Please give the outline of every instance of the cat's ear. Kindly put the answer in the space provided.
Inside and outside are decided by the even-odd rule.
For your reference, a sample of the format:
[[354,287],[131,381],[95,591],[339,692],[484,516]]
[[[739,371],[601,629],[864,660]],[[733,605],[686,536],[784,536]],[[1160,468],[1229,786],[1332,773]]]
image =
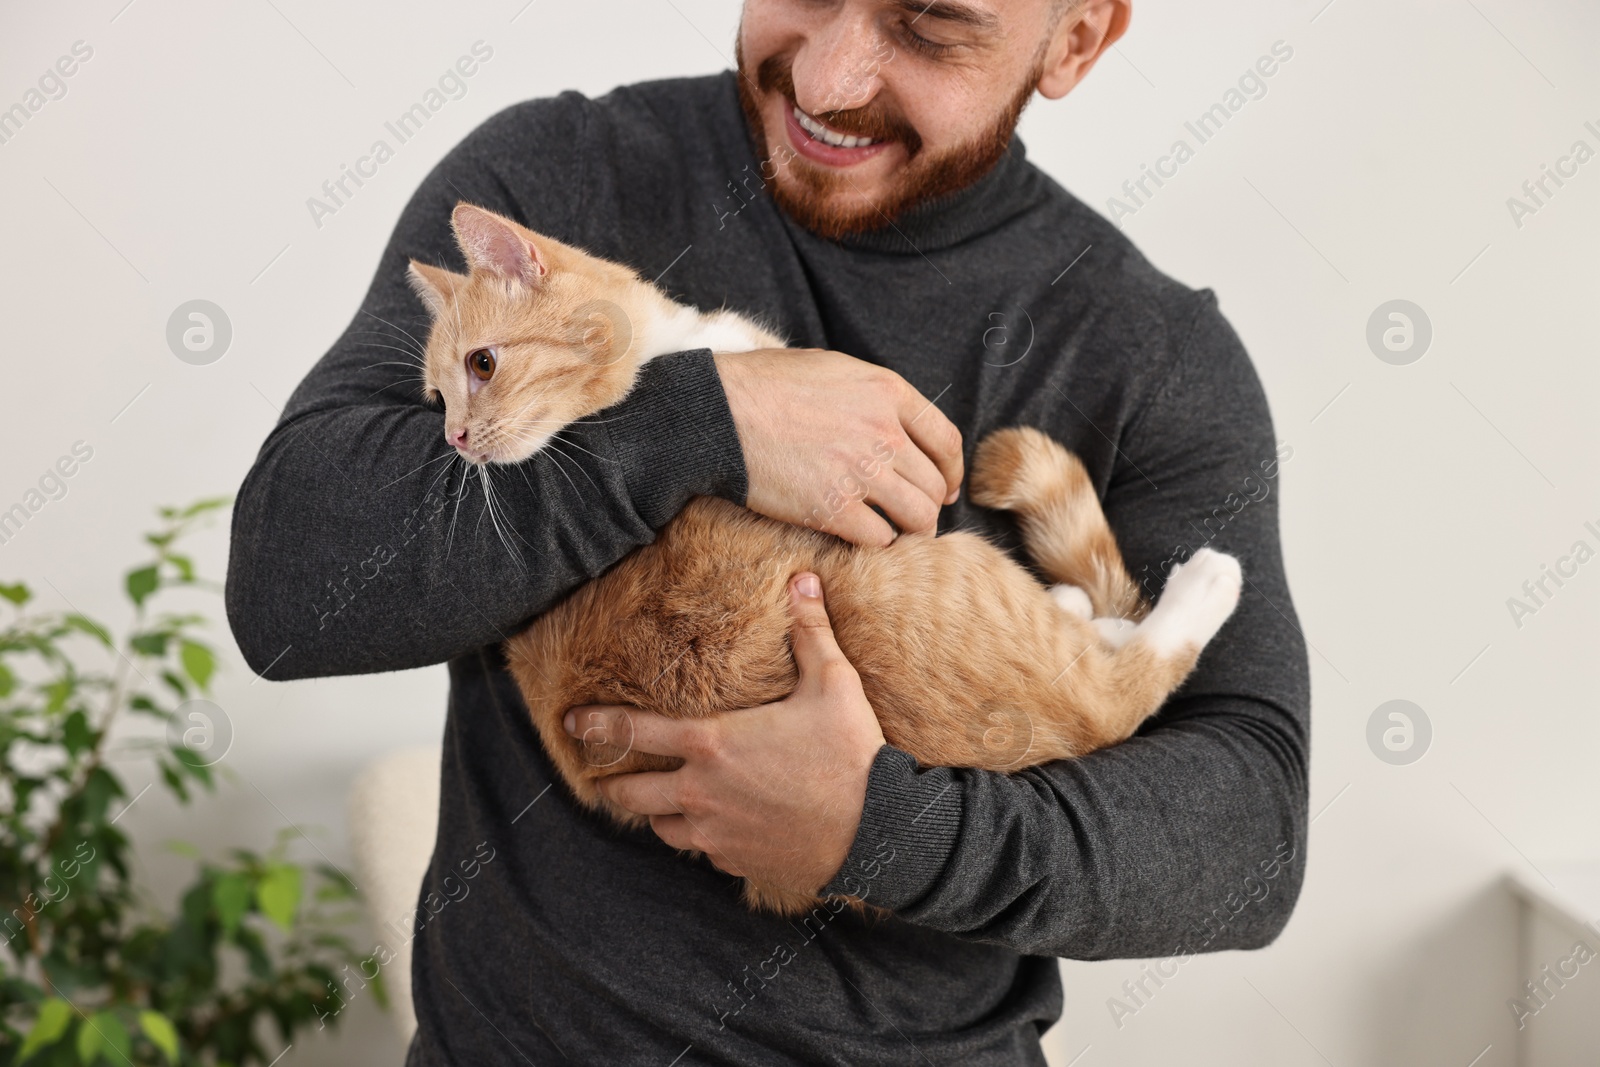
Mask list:
[[462,201],[453,211],[452,222],[461,249],[471,269],[486,271],[536,289],[548,272],[549,265],[534,243],[528,240],[513,222],[486,210]]
[[458,286],[467,281],[465,276],[411,259],[407,273],[408,281],[434,317],[440,316],[447,307]]

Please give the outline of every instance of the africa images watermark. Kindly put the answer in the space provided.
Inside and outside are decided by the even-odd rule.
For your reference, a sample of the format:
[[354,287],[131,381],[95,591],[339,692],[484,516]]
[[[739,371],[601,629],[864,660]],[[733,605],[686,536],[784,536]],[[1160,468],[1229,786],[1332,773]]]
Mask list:
[[1177,176],[1182,166],[1195,157],[1199,148],[1213,139],[1231,119],[1250,102],[1264,98],[1269,92],[1268,82],[1294,54],[1293,47],[1281,39],[1272,43],[1268,54],[1261,55],[1222,95],[1220,100],[1183,125],[1195,141],[1192,145],[1188,138],[1180,137],[1169,148],[1168,153],[1157,158],[1154,165],[1141,164],[1140,174],[1123,182],[1121,188],[1123,197],[1113,196],[1107,199],[1107,215],[1120,227],[1125,217],[1137,214],[1169,180]]
[[87,463],[94,456],[94,450],[86,441],[80,440],[73,442],[70,455],[62,455],[40,475],[36,483],[37,487],[29,487],[23,494],[21,500],[0,512],[0,545],[6,544],[16,537],[26,523],[48,503],[65,498],[69,491],[68,480],[78,473],[81,464]]
[[728,1018],[739,1014],[757,1000],[757,994],[782,975],[783,968],[795,960],[800,952],[825,930],[828,924],[850,904],[850,898],[867,899],[872,883],[895,858],[896,850],[890,848],[885,855],[886,839],[878,844],[873,857],[839,878],[839,883],[845,895],[827,898],[799,921],[800,925],[788,924],[804,938],[797,947],[786,940],[778,943],[769,956],[756,965],[743,968],[738,985],[733,980],[726,983],[734,1007],[713,1008],[719,1021],[719,1030],[726,1028]]
[[[1570,180],[1578,176],[1582,166],[1595,157],[1597,151],[1586,141],[1581,138],[1574,140],[1567,153],[1557,158],[1553,165],[1541,163],[1539,175],[1523,182],[1521,188],[1521,197],[1514,195],[1506,199],[1506,206],[1516,230],[1524,227],[1524,218],[1538,214]],[[1600,126],[1592,120],[1584,122],[1584,129],[1600,143]]]
[[[1549,603],[1556,593],[1580,573],[1580,567],[1595,557],[1596,551],[1587,540],[1580,538],[1573,543],[1567,553],[1555,559],[1552,564],[1541,564],[1539,575],[1523,582],[1521,591],[1525,599],[1514,596],[1506,598],[1506,606],[1517,630],[1523,629],[1525,617],[1534,615]],[[1584,523],[1584,529],[1600,543],[1600,529],[1594,521]]]
[[317,629],[321,630],[353,603],[368,584],[377,579],[384,568],[394,561],[420,530],[430,526],[441,518],[451,499],[460,500],[466,490],[467,476],[463,475],[458,486],[452,491],[448,475],[443,479],[445,488],[439,488],[438,478],[425,494],[422,501],[410,510],[403,522],[395,548],[388,543],[378,543],[358,565],[356,575],[349,574],[350,564],[340,564],[342,576],[336,580],[331,578],[324,584],[329,597],[310,606],[318,622]]
[[1296,856],[1297,850],[1289,841],[1277,844],[1273,855],[1257,864],[1260,874],[1247,874],[1241,884],[1242,891],[1230,892],[1222,904],[1200,919],[1188,940],[1179,943],[1169,956],[1141,965],[1139,977],[1123,982],[1122,989],[1126,999],[1114,996],[1107,999],[1107,1007],[1119,1031],[1126,1023],[1126,1019],[1141,1012],[1167,982],[1176,977],[1181,967],[1197,954],[1205,951],[1246,908],[1267,898],[1271,890],[1270,884]]
[[413,104],[393,120],[384,123],[385,130],[397,142],[394,147],[383,137],[376,139],[365,154],[357,158],[353,166],[341,163],[339,175],[322,183],[322,197],[312,196],[305,201],[315,228],[320,229],[326,216],[337,214],[366,182],[377,176],[380,166],[395,157],[397,146],[404,145],[416,135],[430,119],[450,101],[462,99],[468,92],[467,80],[477,73],[481,65],[493,57],[493,48],[481,39],[470,45],[470,55],[463,55],[426,90],[419,101]]
[[1165,580],[1173,565],[1185,562],[1200,548],[1207,546],[1250,504],[1265,501],[1272,491],[1272,483],[1279,474],[1280,464],[1292,458],[1294,451],[1291,444],[1284,442],[1278,444],[1274,456],[1258,463],[1259,478],[1255,472],[1242,478],[1238,491],[1231,492],[1197,525],[1191,519],[1190,526],[1204,539],[1197,545],[1179,543],[1169,550],[1167,557],[1157,564],[1146,564],[1139,572],[1139,583],[1146,596],[1154,596],[1153,585]]
[[[1581,968],[1596,958],[1597,953],[1586,940],[1576,941],[1569,954],[1541,968],[1535,979],[1524,983],[1525,998],[1508,998],[1508,1007],[1520,1030],[1526,1028],[1528,1020],[1538,1015],[1565,989],[1567,984],[1581,975]],[[1589,932],[1600,938],[1600,926],[1592,922],[1585,926]]]
[[[419,906],[400,918],[388,921],[386,933],[393,936],[397,947],[410,944],[426,925],[450,904],[464,901],[470,893],[469,881],[477,877],[485,866],[496,858],[497,851],[486,840],[476,845],[472,856],[458,861],[461,878],[449,873],[440,877],[439,886],[445,894],[429,888],[419,901]],[[338,1006],[331,1012],[319,1012],[318,1030],[324,1029],[328,1020],[347,1008],[353,997],[379,976],[383,968],[397,959],[397,948],[380,939],[369,956],[357,962],[354,975],[348,963],[343,967],[338,987],[331,982],[326,985]]]
[[67,80],[77,73],[81,65],[93,57],[94,49],[83,40],[76,40],[70,47],[70,53],[61,56],[36,79],[36,86],[26,89],[19,101],[0,111],[0,145],[6,145],[19,134],[26,123],[50,102],[62,100],[69,92]]

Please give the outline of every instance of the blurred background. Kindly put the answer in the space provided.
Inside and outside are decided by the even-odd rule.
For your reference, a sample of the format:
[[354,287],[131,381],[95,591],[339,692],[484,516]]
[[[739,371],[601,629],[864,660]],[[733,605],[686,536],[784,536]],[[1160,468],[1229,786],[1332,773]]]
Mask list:
[[[1047,1038],[1053,1064],[1508,1065],[1600,1062],[1583,1022],[1600,1004],[1600,963],[1570,961],[1600,915],[1600,665],[1600,486],[1595,411],[1600,218],[1600,7],[1577,0],[1224,0],[1137,0],[1131,32],[1068,99],[1033,102],[1019,128],[1031,158],[1078,197],[1114,219],[1157,266],[1192,287],[1212,287],[1259,368],[1288,458],[1279,481],[1288,576],[1312,655],[1314,743],[1309,877],[1290,927],[1270,949],[1169,961],[1064,962],[1066,1013]],[[153,505],[234,492],[292,389],[350,319],[401,207],[435,160],[487,116],[516,100],[729,67],[739,6],[734,0],[318,4],[303,0],[81,0],[0,9],[0,109],[21,102],[63,55],[76,60],[24,122],[0,126],[0,349],[6,353],[0,440],[0,512],[21,501],[75,444],[93,452],[0,546],[0,580],[28,579],[46,608],[125,618],[116,576],[137,558]],[[188,863],[154,846],[179,836],[207,850],[266,845],[283,824],[305,827],[304,856],[349,865],[344,800],[357,771],[383,753],[441,737],[445,669],[281,684],[258,681],[230,644],[218,599],[207,603],[221,656],[213,693],[235,732],[217,798],[182,809],[154,790],[119,823],[141,847],[141,879],[158,891],[178,886]],[[312,212],[307,203],[360,156],[477,41],[493,56],[333,214]],[[355,998],[339,1031],[298,1041],[282,1064],[398,1064],[402,1046],[370,998]],[[215,305],[232,332],[220,359],[186,363],[168,342],[169,319],[191,300]],[[225,573],[226,521],[193,539],[201,572]],[[1197,120],[1220,103],[1230,117],[1206,130]],[[1264,55],[1277,60],[1271,77],[1247,77]]]

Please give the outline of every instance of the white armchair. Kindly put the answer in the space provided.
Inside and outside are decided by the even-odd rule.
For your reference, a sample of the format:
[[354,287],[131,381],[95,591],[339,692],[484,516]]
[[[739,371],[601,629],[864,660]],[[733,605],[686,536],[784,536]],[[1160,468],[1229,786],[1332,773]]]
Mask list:
[[410,984],[411,968],[410,921],[416,909],[420,886],[432,854],[437,830],[441,749],[436,745],[403,749],[383,756],[363,770],[352,785],[347,802],[348,831],[358,882],[376,936],[395,957],[384,969],[384,980],[392,1001],[391,1018],[407,1044],[416,1028]]

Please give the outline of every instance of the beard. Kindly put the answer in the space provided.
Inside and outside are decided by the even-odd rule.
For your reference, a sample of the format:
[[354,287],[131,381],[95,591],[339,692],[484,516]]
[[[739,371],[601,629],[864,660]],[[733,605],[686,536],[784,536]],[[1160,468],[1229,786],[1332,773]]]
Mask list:
[[[741,106],[761,160],[761,172],[775,175],[766,185],[778,206],[804,228],[829,239],[885,228],[914,206],[965,188],[985,176],[1004,155],[1023,111],[1032,98],[1043,69],[1043,48],[1028,75],[993,124],[970,140],[937,153],[925,149],[921,136],[904,118],[875,99],[864,107],[819,112],[814,117],[839,133],[901,143],[909,158],[893,188],[880,201],[852,208],[839,204],[838,192],[856,187],[848,172],[826,168],[789,151],[784,161],[775,163],[767,155],[771,149],[755,87],[769,97],[776,93],[795,106],[791,60],[775,55],[764,60],[753,74],[747,70],[740,43],[736,40],[737,85]],[[788,170],[788,180],[780,180],[779,170]]]

